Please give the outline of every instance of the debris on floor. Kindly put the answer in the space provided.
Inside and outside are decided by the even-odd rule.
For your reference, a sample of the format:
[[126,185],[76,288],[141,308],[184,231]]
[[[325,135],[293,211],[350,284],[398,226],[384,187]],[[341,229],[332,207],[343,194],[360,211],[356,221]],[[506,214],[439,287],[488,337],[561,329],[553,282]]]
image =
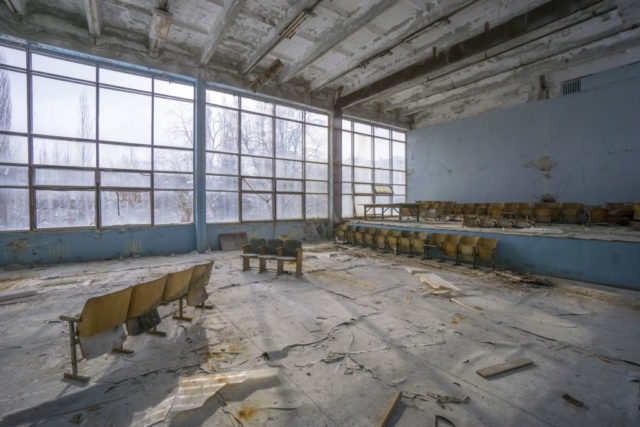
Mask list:
[[521,358],[509,361],[496,365],[491,366],[478,370],[477,373],[484,378],[489,379],[497,376],[502,374],[509,373],[514,371],[528,366],[533,365],[533,361],[526,358]]

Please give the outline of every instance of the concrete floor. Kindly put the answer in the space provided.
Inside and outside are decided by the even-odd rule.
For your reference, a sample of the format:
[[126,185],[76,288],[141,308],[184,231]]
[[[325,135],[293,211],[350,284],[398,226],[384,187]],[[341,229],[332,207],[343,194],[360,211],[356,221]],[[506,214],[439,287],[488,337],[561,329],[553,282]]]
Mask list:
[[[439,414],[457,425],[527,426],[540,425],[621,426],[640,425],[640,293],[551,278],[554,287],[535,287],[507,282],[487,270],[385,254],[364,249],[321,243],[306,246],[303,278],[240,270],[238,251],[59,265],[0,272],[0,290],[38,289],[37,295],[0,306],[2,335],[0,359],[0,425],[165,425],[240,425],[367,426],[375,424],[395,390],[404,394],[389,424],[399,426],[434,425]],[[132,284],[155,271],[210,258],[217,260],[208,288],[213,310],[186,310],[195,319],[191,324],[170,319],[171,306],[161,308],[166,339],[147,335],[128,338],[125,344],[136,352],[127,356],[109,354],[80,364],[81,372],[93,378],[88,385],[60,380],[69,363],[67,328],[57,315],[78,313],[87,298]],[[198,408],[166,416],[181,377],[267,368],[278,368],[278,376],[224,387]],[[460,288],[453,293],[462,306],[446,297],[433,295],[417,278],[417,269],[432,272]],[[487,381],[476,370],[519,357],[532,359],[534,366]],[[574,406],[562,398],[564,392],[584,403],[583,407]],[[462,403],[446,403],[439,396],[457,397]]]

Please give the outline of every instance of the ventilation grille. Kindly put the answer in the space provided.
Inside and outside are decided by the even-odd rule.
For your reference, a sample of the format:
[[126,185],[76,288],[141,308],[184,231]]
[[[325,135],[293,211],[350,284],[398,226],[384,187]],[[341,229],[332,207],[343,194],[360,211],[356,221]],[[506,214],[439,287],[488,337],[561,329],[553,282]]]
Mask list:
[[581,79],[576,79],[572,80],[566,81],[562,83],[562,93],[563,95],[567,95],[579,92],[581,91]]

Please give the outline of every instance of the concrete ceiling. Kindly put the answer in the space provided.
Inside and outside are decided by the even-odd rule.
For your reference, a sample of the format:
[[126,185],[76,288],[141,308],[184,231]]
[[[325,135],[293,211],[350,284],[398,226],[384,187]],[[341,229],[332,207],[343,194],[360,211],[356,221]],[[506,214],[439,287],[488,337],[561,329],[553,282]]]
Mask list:
[[636,0],[287,0],[4,0],[6,7],[0,7],[0,32],[10,35],[117,60],[162,69],[248,90],[253,82],[279,59],[283,66],[272,70],[259,92],[332,110],[334,103],[347,114],[404,126],[432,125],[558,95],[563,81],[640,60],[640,3]]

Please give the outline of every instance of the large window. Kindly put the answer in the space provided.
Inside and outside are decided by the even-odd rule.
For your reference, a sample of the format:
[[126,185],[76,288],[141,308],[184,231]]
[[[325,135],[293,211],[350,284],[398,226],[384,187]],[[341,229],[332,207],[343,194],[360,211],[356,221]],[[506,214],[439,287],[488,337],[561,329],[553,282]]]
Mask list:
[[207,90],[207,181],[207,222],[225,222],[328,218],[328,115],[212,90]]
[[193,223],[193,146],[194,88],[191,84],[171,82],[158,78],[124,72],[89,62],[80,62],[0,45],[0,231],[16,230],[133,225]]
[[357,121],[343,119],[342,124],[342,216],[346,218],[364,216],[364,205],[374,203],[378,204],[387,203],[406,202],[406,132]]

